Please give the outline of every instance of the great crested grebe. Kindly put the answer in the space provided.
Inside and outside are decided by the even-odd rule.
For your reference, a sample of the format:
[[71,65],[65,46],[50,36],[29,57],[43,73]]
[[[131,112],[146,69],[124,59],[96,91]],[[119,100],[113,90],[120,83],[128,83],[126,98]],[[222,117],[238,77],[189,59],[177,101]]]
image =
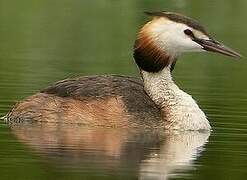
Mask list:
[[59,81],[36,94],[15,105],[13,109],[5,116],[5,120],[10,123],[33,122],[50,122],[75,123],[92,126],[117,127],[146,127],[185,130],[210,130],[210,125],[204,113],[195,102],[191,96],[179,89],[172,79],[171,72],[175,65],[177,58],[183,53],[187,52],[210,51],[220,53],[232,57],[239,58],[241,55],[211,38],[205,29],[196,21],[180,14],[162,11],[160,12],[147,12],[147,14],[153,17],[151,21],[147,22],[141,29],[135,42],[134,49],[134,59],[140,70],[142,81],[136,78],[116,75],[87,76]]

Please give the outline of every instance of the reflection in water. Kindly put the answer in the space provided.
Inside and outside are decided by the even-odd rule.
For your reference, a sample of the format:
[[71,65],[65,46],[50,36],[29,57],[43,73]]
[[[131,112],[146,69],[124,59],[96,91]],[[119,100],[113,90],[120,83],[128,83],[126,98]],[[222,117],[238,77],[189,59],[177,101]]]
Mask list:
[[209,132],[204,132],[190,131],[188,132],[182,132],[174,134],[167,134],[163,143],[158,151],[153,152],[151,156],[147,159],[142,161],[140,168],[140,176],[144,178],[141,179],[167,179],[168,175],[169,176],[177,175],[173,172],[178,171],[184,171],[192,168],[192,161],[196,159],[200,154],[202,150],[202,146],[206,143],[209,136]]
[[142,179],[167,179],[168,176],[173,176],[175,171],[182,172],[193,167],[192,160],[197,158],[201,151],[209,136],[209,132],[180,132],[172,133],[156,131],[142,130],[113,129],[99,128],[88,128],[80,126],[68,124],[34,124],[16,125],[11,127],[14,134],[23,142],[31,146],[32,149],[42,155],[46,159],[48,163],[59,166],[60,168],[73,169],[79,169],[90,174],[93,174],[100,171],[106,175],[113,172],[122,173],[127,171],[134,176],[138,176]]

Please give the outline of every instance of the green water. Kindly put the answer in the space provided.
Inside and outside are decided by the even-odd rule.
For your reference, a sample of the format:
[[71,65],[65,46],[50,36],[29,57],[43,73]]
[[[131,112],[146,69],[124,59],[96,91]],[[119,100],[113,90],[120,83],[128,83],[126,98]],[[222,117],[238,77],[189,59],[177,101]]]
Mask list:
[[[139,179],[213,179],[218,180],[247,179],[247,173],[247,64],[245,58],[237,61],[215,54],[198,53],[185,55],[178,61],[174,73],[174,78],[182,89],[193,95],[210,120],[213,130],[210,134],[198,134],[194,132],[172,135],[166,135],[154,132],[129,132],[111,129],[89,129],[81,127],[34,126],[10,128],[1,121],[0,126],[0,179]],[[132,47],[138,28],[148,19],[142,12],[148,10],[161,10],[178,11],[200,20],[214,37],[237,50],[246,57],[247,19],[247,0],[210,0],[206,1],[184,0],[100,0],[88,1],[66,0],[55,1],[49,0],[25,0],[21,1],[15,0],[10,1],[0,0],[0,116],[4,115],[15,102],[38,91],[54,81],[77,75],[102,74],[122,74],[138,76],[138,71],[132,59]]]

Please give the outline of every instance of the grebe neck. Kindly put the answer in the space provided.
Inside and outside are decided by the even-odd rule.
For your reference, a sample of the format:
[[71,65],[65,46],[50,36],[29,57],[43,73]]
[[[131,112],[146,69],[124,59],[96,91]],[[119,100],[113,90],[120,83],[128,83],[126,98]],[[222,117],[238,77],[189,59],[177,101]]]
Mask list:
[[162,70],[156,73],[148,72],[141,70],[141,74],[143,79],[145,91],[154,102],[161,110],[162,116],[166,122],[165,127],[166,129],[189,130],[209,130],[210,126],[208,121],[205,115],[190,95],[179,89],[179,88],[173,81],[171,73],[170,66],[167,66]]

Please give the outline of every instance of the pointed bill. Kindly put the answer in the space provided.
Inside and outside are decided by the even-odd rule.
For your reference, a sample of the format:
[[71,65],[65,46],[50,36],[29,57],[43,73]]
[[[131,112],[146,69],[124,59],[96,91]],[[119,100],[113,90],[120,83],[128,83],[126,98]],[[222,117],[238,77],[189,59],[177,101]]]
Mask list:
[[239,58],[243,57],[239,53],[235,51],[230,48],[229,48],[218,42],[213,40],[196,39],[193,39],[193,41],[197,42],[199,44],[203,47],[204,50],[212,52],[218,53],[231,57],[235,58]]

